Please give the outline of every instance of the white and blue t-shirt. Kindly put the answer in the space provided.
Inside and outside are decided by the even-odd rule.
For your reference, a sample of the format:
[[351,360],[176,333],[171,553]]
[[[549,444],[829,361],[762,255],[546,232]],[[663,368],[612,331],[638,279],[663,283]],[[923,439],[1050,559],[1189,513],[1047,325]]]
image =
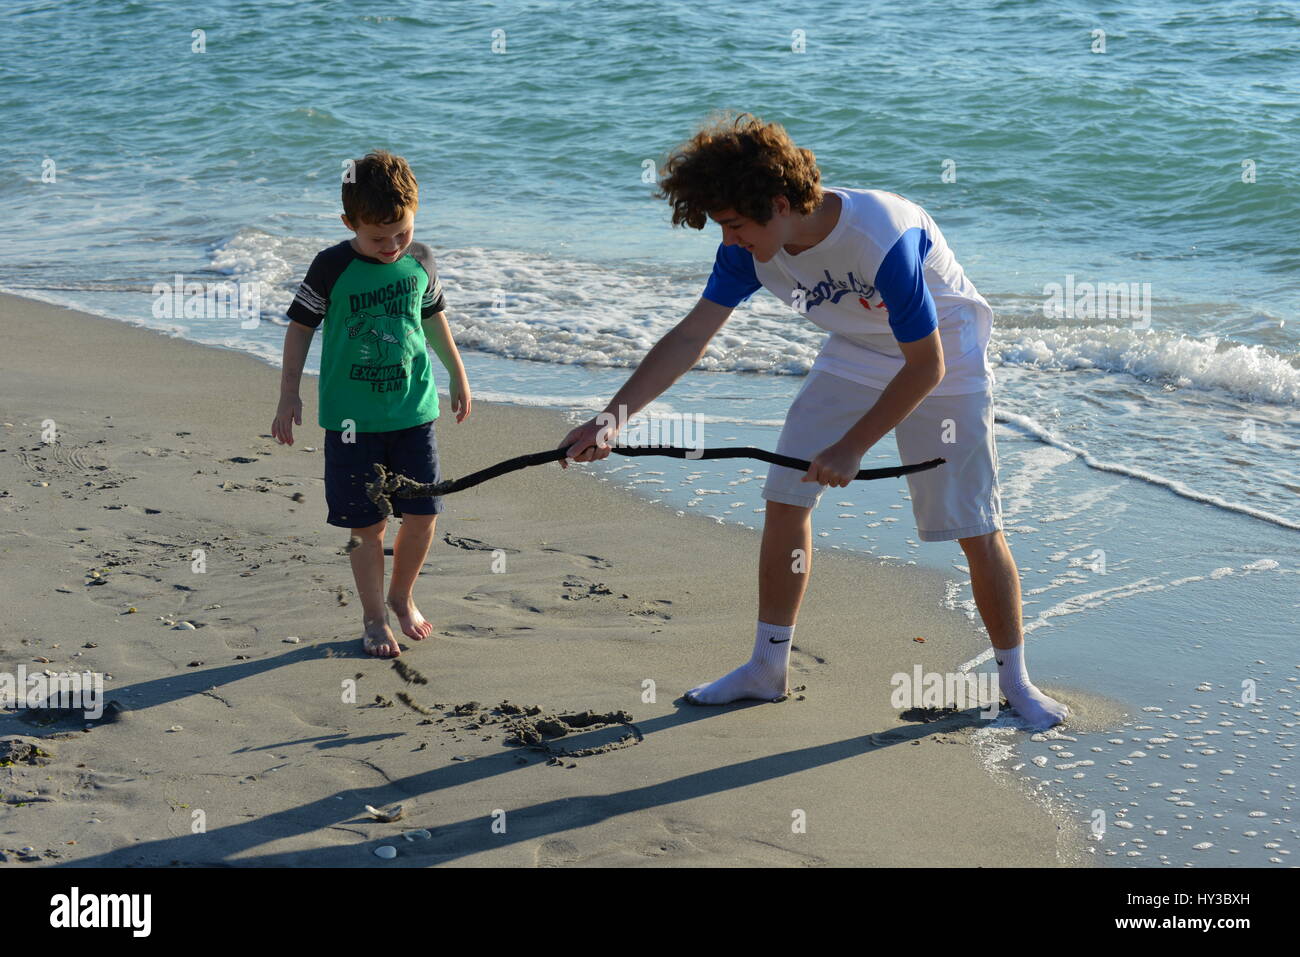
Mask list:
[[986,356],[993,318],[992,309],[969,281],[931,216],[918,205],[889,191],[827,188],[843,201],[839,219],[829,236],[795,256],[781,248],[768,263],[758,262],[740,245],[720,245],[703,298],[733,308],[764,287],[829,334],[813,367],[883,390],[906,361],[897,343],[916,341],[939,329],[947,374],[932,394],[951,395],[985,392],[994,381]]

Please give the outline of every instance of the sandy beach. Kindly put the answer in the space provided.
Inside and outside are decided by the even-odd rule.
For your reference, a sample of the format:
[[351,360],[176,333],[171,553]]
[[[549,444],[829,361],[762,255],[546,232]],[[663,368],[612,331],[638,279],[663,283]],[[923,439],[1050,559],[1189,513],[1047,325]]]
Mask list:
[[[820,550],[792,652],[800,691],[781,703],[699,709],[681,701],[682,691],[739,665],[753,643],[758,534],[634,498],[576,467],[531,468],[448,498],[415,599],[436,630],[424,643],[403,638],[399,664],[365,657],[344,532],[326,525],[315,381],[304,382],[304,422],[291,449],[270,439],[280,371],[257,359],[32,301],[0,296],[7,347],[0,360],[0,563],[7,614],[0,642],[0,669],[104,672],[112,711],[102,722],[21,709],[0,710],[0,739],[11,759],[0,770],[0,865],[471,866],[1044,866],[1089,864],[1083,823],[1056,816],[983,767],[969,741],[980,720],[975,710],[940,717],[890,706],[892,673],[951,670],[988,646],[961,613],[943,607],[941,575]],[[465,423],[445,412],[437,427],[444,476],[456,477],[512,456],[556,445],[571,425],[556,411],[477,402]],[[381,823],[365,809],[401,805],[401,820]],[[1081,720],[1089,705],[1055,687]]]

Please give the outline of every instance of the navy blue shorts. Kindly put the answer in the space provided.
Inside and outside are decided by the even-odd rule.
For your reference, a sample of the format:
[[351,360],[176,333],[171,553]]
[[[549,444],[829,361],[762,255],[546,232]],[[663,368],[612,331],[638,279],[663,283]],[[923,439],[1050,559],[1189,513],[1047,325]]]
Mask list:
[[[355,432],[353,443],[343,443],[341,431],[325,430],[325,491],[329,524],[350,529],[364,528],[378,523],[383,516],[366,494],[366,485],[375,480],[374,464],[382,464],[391,472],[399,473],[421,483],[441,481],[434,420],[411,428],[382,432]],[[443,511],[442,497],[429,496],[417,498],[392,498],[393,514],[399,518],[402,514],[437,515]]]

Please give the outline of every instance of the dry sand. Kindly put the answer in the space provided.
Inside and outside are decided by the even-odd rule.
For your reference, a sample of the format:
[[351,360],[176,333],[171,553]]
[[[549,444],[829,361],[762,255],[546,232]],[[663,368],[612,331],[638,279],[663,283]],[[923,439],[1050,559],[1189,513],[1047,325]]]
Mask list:
[[[402,638],[401,668],[360,652],[360,617],[342,531],[324,524],[322,432],[315,424],[315,380],[304,381],[304,422],[291,449],[269,438],[280,372],[252,357],[13,297],[0,297],[6,348],[0,363],[0,559],[5,607],[0,667],[104,672],[121,717],[86,730],[82,718],[0,710],[0,740],[19,736],[50,756],[16,753],[0,775],[0,864],[356,866],[499,865],[1035,866],[1087,862],[1081,830],[984,771],[970,745],[976,711],[929,721],[890,707],[890,674],[950,670],[985,646],[963,615],[941,607],[941,575],[820,550],[794,641],[792,682],[807,689],[783,702],[700,709],[682,702],[680,693],[741,663],[752,648],[758,535],[643,501],[594,478],[583,466],[531,468],[448,498],[415,599],[436,630],[424,643]],[[558,412],[478,402],[464,424],[448,413],[437,423],[444,476],[462,475],[505,458],[557,444],[570,426]],[[580,717],[562,738],[540,734],[548,716],[591,711],[613,724]],[[383,824],[364,809],[403,805],[402,820]],[[542,709],[536,716],[501,713],[504,700]],[[41,441],[46,419],[57,427],[57,443]],[[194,549],[205,552],[206,571],[192,570]],[[399,852],[391,862],[373,853],[386,843]]]

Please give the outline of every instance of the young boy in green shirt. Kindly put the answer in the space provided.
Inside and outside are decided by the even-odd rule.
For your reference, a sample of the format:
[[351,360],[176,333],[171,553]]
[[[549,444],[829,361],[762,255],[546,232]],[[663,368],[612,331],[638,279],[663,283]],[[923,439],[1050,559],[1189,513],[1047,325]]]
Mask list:
[[356,162],[342,185],[343,222],[356,236],[318,253],[287,312],[281,395],[271,434],[283,444],[293,445],[292,426],[302,423],[299,389],[302,370],[316,327],[324,325],[319,386],[319,424],[325,431],[325,486],[329,524],[350,529],[360,544],[350,550],[350,560],[363,609],[364,651],[378,657],[398,657],[401,649],[387,622],[390,608],[407,637],[423,641],[433,630],[413,602],[412,590],[432,540],[437,515],[444,510],[440,496],[394,500],[394,515],[403,519],[393,546],[393,573],[384,599],[384,543],[386,520],[366,495],[366,484],[374,480],[374,465],[380,464],[422,483],[441,481],[434,425],[440,411],[427,349],[430,345],[448,372],[450,396],[457,423],[469,416],[472,400],[467,376],[446,321],[444,297],[430,248],[412,241],[419,187],[405,159],[380,150]]

